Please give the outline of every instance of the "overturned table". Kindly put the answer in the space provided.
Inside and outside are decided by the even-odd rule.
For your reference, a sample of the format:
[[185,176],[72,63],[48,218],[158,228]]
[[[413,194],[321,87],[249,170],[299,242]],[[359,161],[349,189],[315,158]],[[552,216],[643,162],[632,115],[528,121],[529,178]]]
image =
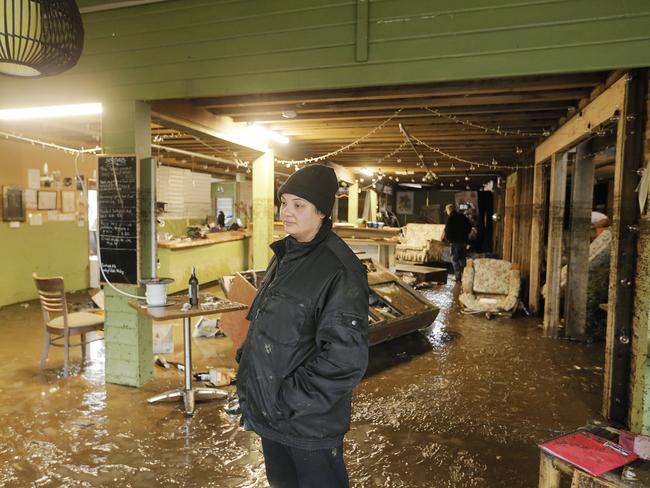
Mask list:
[[429,282],[444,284],[447,282],[448,271],[446,268],[432,267],[398,262],[395,266],[395,272],[399,275],[409,273],[415,277],[416,283]]
[[228,394],[223,390],[215,388],[192,388],[191,325],[191,318],[197,316],[206,316],[236,311],[244,309],[245,305],[225,299],[216,299],[212,302],[204,301],[205,295],[199,295],[199,305],[189,308],[183,308],[184,304],[188,302],[187,296],[174,296],[168,297],[166,306],[149,306],[137,301],[132,301],[128,304],[140,313],[147,315],[155,321],[162,321],[183,318],[184,358],[184,383],[183,388],[174,389],[154,396],[148,399],[148,403],[155,403],[159,401],[178,398],[183,400],[186,414],[191,416],[195,409],[195,397],[200,396],[208,399],[224,397]]

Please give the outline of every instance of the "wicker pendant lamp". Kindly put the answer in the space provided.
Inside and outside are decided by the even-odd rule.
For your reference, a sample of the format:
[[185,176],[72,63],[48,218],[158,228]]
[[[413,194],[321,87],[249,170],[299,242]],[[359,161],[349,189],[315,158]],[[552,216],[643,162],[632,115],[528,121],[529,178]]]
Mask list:
[[31,78],[59,74],[73,67],[77,62],[82,52],[84,33],[80,12],[74,0],[0,0],[0,74],[25,78]]

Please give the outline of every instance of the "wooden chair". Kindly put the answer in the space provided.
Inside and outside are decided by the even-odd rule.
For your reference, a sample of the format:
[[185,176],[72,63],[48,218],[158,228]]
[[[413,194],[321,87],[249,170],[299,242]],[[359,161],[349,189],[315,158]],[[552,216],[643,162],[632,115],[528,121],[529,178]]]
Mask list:
[[[78,312],[68,313],[67,305],[64,288],[64,279],[60,277],[42,278],[33,273],[33,278],[38,291],[43,315],[44,335],[44,347],[41,360],[41,369],[45,368],[48,351],[50,345],[64,348],[64,376],[68,376],[69,350],[71,346],[80,346],[82,351],[82,365],[85,360],[86,345],[92,342],[103,339],[103,337],[96,338],[89,341],[86,340],[86,333],[103,330],[104,326],[104,321],[103,317],[87,312]],[[78,334],[81,338],[79,343],[71,344],[70,337]],[[54,318],[51,314],[59,315]]]

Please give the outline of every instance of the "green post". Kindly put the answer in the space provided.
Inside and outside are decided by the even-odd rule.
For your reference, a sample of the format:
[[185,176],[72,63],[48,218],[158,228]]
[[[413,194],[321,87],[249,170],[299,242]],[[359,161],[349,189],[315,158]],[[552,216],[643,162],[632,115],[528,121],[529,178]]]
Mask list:
[[348,190],[348,213],[347,220],[349,224],[356,224],[358,219],[359,185],[358,183],[354,183],[349,185]]
[[[106,285],[104,289],[105,297],[105,381],[111,383],[139,387],[151,380],[153,376],[152,321],[127,305],[131,298]],[[150,106],[143,102],[131,100],[108,102],[103,104],[102,124],[102,141],[105,155],[136,154],[138,161],[139,178],[138,191],[139,195],[152,193],[156,189],[151,187],[151,165],[140,166],[140,160],[151,157],[150,140]],[[142,245],[148,239],[142,235],[147,232],[146,226],[140,224],[140,241],[139,263],[140,277],[150,277],[152,273],[152,258],[149,248]],[[127,285],[115,285],[118,290],[134,295],[143,296],[144,291],[142,287]],[[140,198],[140,206],[144,202]]]
[[253,161],[253,234],[252,238],[253,254],[253,269],[265,269],[270,261],[271,253],[269,246],[273,240],[274,192],[274,153],[270,151]]
[[376,190],[369,189],[367,196],[370,200],[369,213],[370,221],[377,221],[377,214],[378,196]]

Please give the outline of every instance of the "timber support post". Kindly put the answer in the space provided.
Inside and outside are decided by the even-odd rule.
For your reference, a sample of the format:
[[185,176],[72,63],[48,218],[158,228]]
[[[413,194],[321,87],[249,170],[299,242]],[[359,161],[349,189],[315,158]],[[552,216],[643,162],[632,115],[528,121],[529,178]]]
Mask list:
[[531,313],[538,313],[540,310],[540,282],[543,257],[543,247],[542,242],[544,235],[544,229],[546,213],[546,173],[544,164],[536,164],[534,170],[533,193],[532,209],[530,262],[529,285],[529,291],[528,302]]
[[548,242],[547,246],[546,295],[544,313],[544,321],[543,332],[545,337],[557,338],[559,334],[560,322],[561,262],[566,189],[567,165],[567,153],[554,153],[551,158],[550,203]]
[[643,160],[643,118],[647,87],[647,71],[643,69],[631,71],[628,77],[623,106],[619,112],[617,132],[613,211],[611,230],[612,234],[605,363],[604,373],[603,412],[605,417],[614,420],[623,425],[627,425],[631,374],[632,330],[636,261],[637,233],[632,230],[638,227],[638,195],[635,190],[639,181],[638,170]]
[[593,201],[593,192],[595,169],[593,158],[588,157],[592,146],[589,140],[578,145],[573,164],[568,249],[566,254],[568,259],[567,268],[567,278],[565,290],[565,336],[578,340],[585,340],[587,325],[587,300],[589,265],[589,249],[591,225],[591,213]]

